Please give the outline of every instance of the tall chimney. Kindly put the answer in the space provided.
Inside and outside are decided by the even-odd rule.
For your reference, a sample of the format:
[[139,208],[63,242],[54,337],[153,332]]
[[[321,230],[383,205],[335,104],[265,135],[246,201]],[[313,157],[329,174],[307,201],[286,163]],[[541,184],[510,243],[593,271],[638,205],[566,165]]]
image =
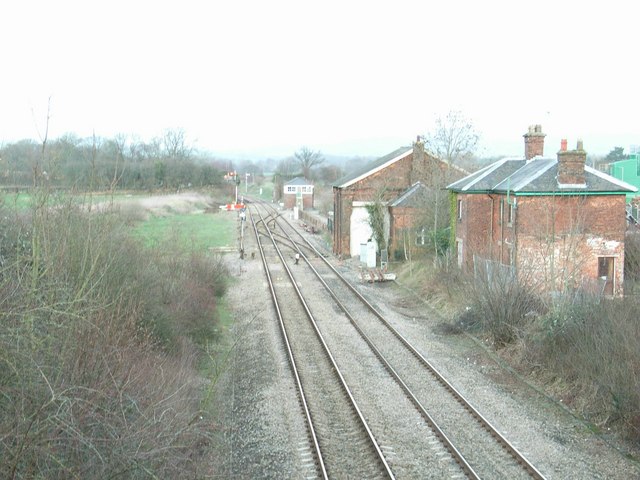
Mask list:
[[544,138],[547,134],[542,133],[541,125],[538,124],[529,126],[528,134],[523,135],[525,142],[525,158],[527,161],[531,159],[536,156],[542,156],[544,148]]
[[586,186],[585,173],[586,153],[583,148],[583,144],[582,140],[578,140],[576,150],[566,150],[566,143],[561,144],[561,150],[557,153],[558,165],[558,173],[557,180],[559,186]]
[[418,135],[415,142],[413,144],[413,152],[411,170],[410,175],[410,179],[411,185],[420,180],[424,181],[424,177],[426,169],[425,162],[425,157],[424,142],[421,136]]

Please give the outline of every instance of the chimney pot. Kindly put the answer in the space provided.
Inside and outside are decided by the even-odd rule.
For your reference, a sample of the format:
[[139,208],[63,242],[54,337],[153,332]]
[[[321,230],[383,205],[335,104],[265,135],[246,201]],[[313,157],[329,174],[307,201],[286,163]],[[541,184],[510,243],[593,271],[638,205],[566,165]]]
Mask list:
[[578,139],[577,143],[577,147],[576,149],[581,151],[584,150],[583,147],[583,143],[582,139]]
[[566,151],[567,149],[567,139],[562,139],[561,142],[561,146],[560,150],[562,151]]

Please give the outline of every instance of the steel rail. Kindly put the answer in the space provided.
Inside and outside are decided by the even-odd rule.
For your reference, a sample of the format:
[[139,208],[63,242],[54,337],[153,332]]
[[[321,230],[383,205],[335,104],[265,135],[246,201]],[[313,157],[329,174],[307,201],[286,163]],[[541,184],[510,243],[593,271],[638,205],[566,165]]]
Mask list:
[[376,356],[390,373],[394,378],[417,409],[452,456],[469,478],[479,480],[480,477],[466,460],[463,454],[459,451],[411,390],[401,377],[376,346],[374,342],[366,334],[360,325],[351,314],[343,303],[337,296],[332,288],[326,282],[319,272],[311,264],[306,256],[301,253],[302,257],[349,320]]
[[[340,383],[353,408],[375,451],[378,459],[382,465],[387,476],[391,479],[396,479],[378,443],[352,393],[337,363],[326,342],[304,297],[297,284],[293,275],[284,258],[270,229],[267,229],[269,236],[295,291],[310,321],[316,335],[332,365],[334,372],[340,381]],[[272,298],[277,302],[274,289],[269,275],[270,288],[272,292]],[[268,270],[263,252],[261,251],[264,267]],[[259,242],[260,248],[262,248],[261,242]],[[259,210],[256,212],[261,216]],[[256,236],[258,234],[256,226]],[[281,327],[284,328],[283,322]]]
[[260,253],[263,266],[271,295],[272,303],[276,312],[288,357],[291,368],[293,373],[308,427],[310,437],[315,453],[316,460],[323,479],[328,480],[328,475],[316,432],[315,431],[311,414],[298,370],[296,364],[294,356],[284,323],[280,307],[278,303],[273,284],[260,238],[258,233],[257,226],[250,209],[248,209]]
[[[342,275],[338,272],[335,268],[307,239],[294,229],[298,235],[347,287],[389,330],[392,334],[398,338],[401,342],[434,376],[441,385],[452,394],[452,395],[479,423],[488,433],[496,439],[514,459],[518,463],[527,471],[532,478],[539,480],[545,480],[544,475],[532,464],[526,458],[523,454],[500,433],[440,372],[397,330],[393,327],[375,307]],[[283,218],[284,221],[291,226],[289,222]],[[306,261],[306,257],[300,252],[303,256]]]

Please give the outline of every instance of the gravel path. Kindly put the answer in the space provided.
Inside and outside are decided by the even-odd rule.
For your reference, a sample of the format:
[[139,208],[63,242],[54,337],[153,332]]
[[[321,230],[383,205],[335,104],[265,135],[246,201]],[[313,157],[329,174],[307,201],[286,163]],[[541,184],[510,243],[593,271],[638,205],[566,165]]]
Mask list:
[[[260,260],[251,258],[255,240],[249,237],[245,243],[246,257],[242,261],[236,253],[225,257],[235,282],[226,299],[234,313],[235,325],[231,334],[235,343],[228,366],[216,385],[216,400],[219,430],[215,447],[218,460],[218,478],[309,478],[312,473],[304,422],[294,394],[295,389],[268,294]],[[403,305],[403,291],[393,284],[364,284],[359,281],[358,262],[335,262],[340,270],[348,273],[360,289],[423,354],[511,441],[550,479],[584,478],[605,479],[640,478],[640,469],[604,440],[590,432],[585,425],[542,396],[525,386],[503,370],[475,342],[462,335],[455,336],[439,334],[440,319],[426,308],[416,308]]]

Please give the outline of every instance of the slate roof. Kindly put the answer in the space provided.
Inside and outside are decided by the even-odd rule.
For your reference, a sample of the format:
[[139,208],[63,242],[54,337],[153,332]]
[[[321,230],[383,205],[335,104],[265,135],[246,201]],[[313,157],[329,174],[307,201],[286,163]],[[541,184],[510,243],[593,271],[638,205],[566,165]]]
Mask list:
[[357,170],[346,175],[336,181],[333,186],[342,188],[346,187],[375,172],[382,169],[391,164],[405,157],[405,156],[413,152],[413,147],[410,146],[406,147],[402,147],[376,160],[369,162]]
[[295,179],[290,180],[284,184],[285,186],[290,185],[313,185],[312,182],[304,178],[300,177],[293,178]]
[[566,187],[560,187],[557,182],[558,168],[557,158],[535,157],[528,161],[523,158],[508,158],[500,160],[470,175],[447,186],[448,189],[458,192],[479,193],[487,193],[491,192],[500,193],[529,194],[588,193],[592,194],[603,193],[611,194],[616,193],[620,194],[637,191],[636,187],[590,167],[585,166],[585,187],[574,186]]
[[423,205],[423,199],[427,189],[422,183],[418,181],[409,188],[402,193],[397,199],[390,203],[390,207],[418,207]]

